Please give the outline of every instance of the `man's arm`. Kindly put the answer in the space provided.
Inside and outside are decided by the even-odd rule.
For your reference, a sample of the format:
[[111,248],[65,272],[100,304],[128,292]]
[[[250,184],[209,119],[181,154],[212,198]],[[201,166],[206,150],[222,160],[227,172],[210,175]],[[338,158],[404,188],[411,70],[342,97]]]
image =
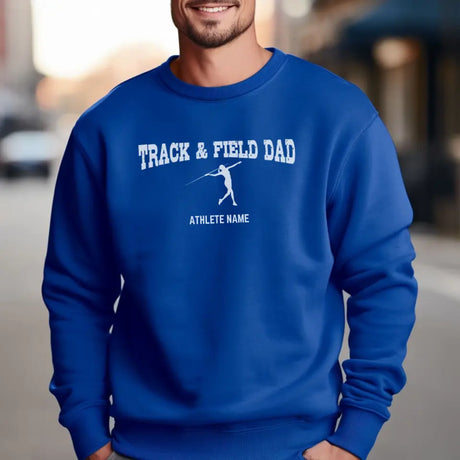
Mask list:
[[305,450],[302,454],[305,460],[356,460],[359,458],[347,451],[337,446],[333,445],[326,440],[325,440],[312,447]]
[[54,370],[49,387],[50,392],[55,396],[60,406],[59,422],[69,429],[77,456],[80,460],[86,458],[110,441],[109,426],[109,388],[107,376],[107,346],[114,315],[114,303],[120,292],[120,276],[114,255],[103,190],[99,176],[73,132],[70,138],[61,163],[57,179],[53,202],[47,253],[45,261],[42,295],[49,312],[52,358]]
[[113,452],[113,450],[111,446],[111,442],[108,442],[108,443],[89,456],[87,460],[107,460]]
[[366,458],[382,425],[390,416],[388,408],[391,404],[393,395],[399,392],[405,384],[406,376],[402,366],[406,353],[406,344],[414,324],[417,287],[411,263],[415,256],[408,229],[412,221],[412,211],[404,187],[393,142],[381,119],[375,114],[347,151],[329,201],[328,218],[330,237],[335,260],[333,279],[336,284],[350,295],[347,306],[347,320],[350,327],[349,344],[350,358],[342,364],[347,378],[342,388],[341,409],[342,413],[338,429],[327,440],[362,459]]

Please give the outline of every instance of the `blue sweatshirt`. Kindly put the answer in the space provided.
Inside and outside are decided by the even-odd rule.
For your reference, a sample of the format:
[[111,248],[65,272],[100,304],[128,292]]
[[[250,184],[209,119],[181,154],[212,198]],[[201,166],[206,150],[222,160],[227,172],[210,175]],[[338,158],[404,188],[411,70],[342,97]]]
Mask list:
[[[408,231],[413,216],[401,177],[394,145],[374,106],[359,88],[317,65],[269,47],[273,57],[256,74],[239,83],[220,87],[201,87],[185,83],[171,73],[169,62],[124,82],[80,116],[71,133],[56,182],[42,292],[49,314],[54,371],[49,388],[60,404],[59,422],[69,429],[78,459],[83,459],[110,441],[117,452],[141,460],[301,460],[303,450],[325,439],[365,460],[388,413],[392,398],[407,381],[402,365],[415,316],[416,283],[411,263],[415,255]],[[347,318],[350,329],[350,357],[341,364],[338,359]],[[345,310],[343,292],[350,294]],[[110,431],[109,416],[116,422]]]

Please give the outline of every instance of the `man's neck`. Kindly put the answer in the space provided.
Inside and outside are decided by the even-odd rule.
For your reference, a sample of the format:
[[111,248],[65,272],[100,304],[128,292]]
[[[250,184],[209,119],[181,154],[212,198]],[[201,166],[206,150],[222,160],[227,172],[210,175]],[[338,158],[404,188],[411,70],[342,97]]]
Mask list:
[[253,75],[263,67],[273,54],[258,44],[253,30],[248,30],[249,34],[244,34],[227,44],[216,48],[203,48],[190,41],[187,37],[179,35],[180,56],[171,63],[171,69],[174,75],[187,83],[200,86],[209,87],[229,85],[242,81]]

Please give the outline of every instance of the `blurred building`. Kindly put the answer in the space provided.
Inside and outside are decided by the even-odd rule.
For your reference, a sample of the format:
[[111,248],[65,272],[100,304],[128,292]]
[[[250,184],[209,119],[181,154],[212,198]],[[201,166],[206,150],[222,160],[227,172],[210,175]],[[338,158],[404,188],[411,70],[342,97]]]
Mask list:
[[37,111],[35,101],[35,88],[39,78],[33,63],[32,17],[30,0],[0,0],[0,136],[6,132],[15,129],[16,125],[21,125],[21,119],[25,123],[32,123],[37,116]]
[[[395,142],[405,182],[414,210],[415,220],[435,224],[439,229],[460,235],[460,111],[459,107],[460,81],[460,1],[453,0],[278,0],[278,44],[287,50],[325,67],[355,83],[365,91],[379,111]],[[292,10],[294,4],[305,14],[296,16]]]

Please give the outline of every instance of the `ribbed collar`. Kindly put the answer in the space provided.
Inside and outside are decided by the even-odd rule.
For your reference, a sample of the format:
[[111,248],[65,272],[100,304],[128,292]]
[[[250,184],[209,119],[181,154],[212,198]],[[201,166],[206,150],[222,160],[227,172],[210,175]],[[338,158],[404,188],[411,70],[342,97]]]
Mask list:
[[214,87],[207,87],[190,84],[183,81],[175,76],[171,70],[170,66],[170,62],[179,56],[174,55],[168,58],[159,68],[159,74],[164,83],[173,91],[187,97],[196,99],[209,100],[217,100],[237,97],[252,91],[265,83],[269,80],[280,70],[286,59],[287,55],[277,48],[268,47],[267,49],[273,53],[268,62],[257,72],[246,79],[234,84]]

